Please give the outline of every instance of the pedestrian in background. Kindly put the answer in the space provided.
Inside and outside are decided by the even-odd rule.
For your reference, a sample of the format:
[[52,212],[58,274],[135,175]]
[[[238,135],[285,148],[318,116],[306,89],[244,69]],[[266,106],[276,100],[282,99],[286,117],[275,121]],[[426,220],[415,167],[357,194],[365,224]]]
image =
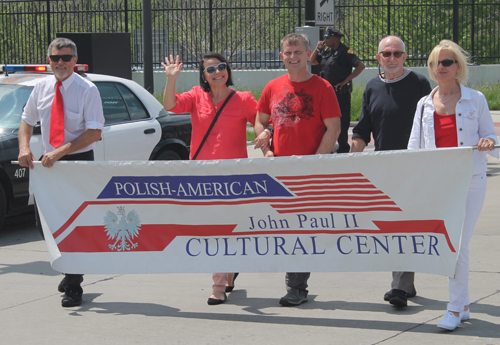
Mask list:
[[336,153],[348,153],[350,149],[348,142],[348,131],[350,126],[351,112],[351,95],[353,88],[352,80],[358,76],[365,68],[364,63],[353,52],[350,48],[341,42],[341,38],[345,35],[337,29],[329,27],[324,36],[324,41],[319,41],[316,48],[312,53],[310,61],[310,65],[320,65],[322,69],[322,77],[328,81],[334,88],[341,112],[341,131],[338,140],[339,146]]

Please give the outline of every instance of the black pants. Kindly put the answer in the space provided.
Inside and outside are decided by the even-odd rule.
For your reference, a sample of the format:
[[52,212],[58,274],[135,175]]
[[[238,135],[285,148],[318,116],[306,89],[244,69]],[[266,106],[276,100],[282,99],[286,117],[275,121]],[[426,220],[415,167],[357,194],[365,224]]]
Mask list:
[[338,138],[337,143],[338,141],[339,147],[336,153],[346,153],[350,152],[350,146],[348,143],[348,132],[350,124],[351,116],[350,118],[351,108],[351,94],[349,93],[342,94],[336,93],[342,117],[341,118],[341,131]]
[[[67,161],[94,161],[94,151],[90,150],[82,153],[71,154],[64,156],[58,160]],[[83,274],[65,274],[66,285],[73,286],[79,286],[83,280]],[[37,228],[41,231],[41,226],[37,207],[35,202],[35,212],[36,224]],[[43,236],[43,232],[42,233]]]

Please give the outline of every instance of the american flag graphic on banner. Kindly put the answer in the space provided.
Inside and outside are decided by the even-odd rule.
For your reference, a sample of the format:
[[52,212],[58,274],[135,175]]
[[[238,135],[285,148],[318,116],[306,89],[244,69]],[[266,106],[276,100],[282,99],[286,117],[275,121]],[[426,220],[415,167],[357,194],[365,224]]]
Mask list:
[[292,200],[275,200],[270,205],[280,213],[309,212],[357,212],[380,211],[402,211],[392,200],[360,173],[352,173],[350,174],[312,175],[296,176],[279,176],[276,178],[286,186],[291,193],[297,197]]

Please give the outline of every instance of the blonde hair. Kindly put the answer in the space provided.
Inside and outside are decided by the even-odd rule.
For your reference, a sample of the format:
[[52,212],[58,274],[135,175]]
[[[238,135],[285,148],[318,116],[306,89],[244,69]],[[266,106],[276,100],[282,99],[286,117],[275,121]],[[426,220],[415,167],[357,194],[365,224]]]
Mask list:
[[467,62],[469,55],[466,51],[453,41],[449,40],[442,40],[432,51],[429,56],[427,63],[428,63],[428,67],[429,75],[432,80],[437,81],[436,77],[438,68],[439,55],[441,51],[446,50],[452,52],[459,67],[459,70],[455,78],[459,84],[466,84],[468,77],[469,71],[467,67]]
[[300,44],[300,40],[303,43],[307,52],[310,48],[310,42],[307,36],[303,34],[292,33],[287,35],[281,40],[280,47],[281,52],[283,52],[283,48],[284,44],[289,44],[287,45],[294,46]]

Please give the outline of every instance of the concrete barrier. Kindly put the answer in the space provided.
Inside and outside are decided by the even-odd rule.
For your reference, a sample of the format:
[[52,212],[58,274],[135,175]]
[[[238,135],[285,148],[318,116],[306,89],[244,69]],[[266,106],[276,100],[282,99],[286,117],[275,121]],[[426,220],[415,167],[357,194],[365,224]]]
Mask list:
[[[263,70],[233,70],[233,79],[236,89],[261,89],[271,80],[276,78],[286,73],[286,70],[282,69]],[[469,66],[469,86],[500,83],[500,65],[482,65],[480,66]],[[197,70],[182,71],[177,81],[177,91],[181,92],[186,91],[199,84],[199,75]],[[154,71],[154,93],[159,94],[163,92],[166,81],[166,76],[164,71]],[[364,85],[367,81],[376,76],[378,72],[378,68],[367,68],[354,80],[355,84]],[[143,72],[132,72],[132,79],[143,86]],[[424,75],[428,78],[428,71],[427,67],[412,67],[411,70]],[[437,83],[431,82],[433,86]]]

